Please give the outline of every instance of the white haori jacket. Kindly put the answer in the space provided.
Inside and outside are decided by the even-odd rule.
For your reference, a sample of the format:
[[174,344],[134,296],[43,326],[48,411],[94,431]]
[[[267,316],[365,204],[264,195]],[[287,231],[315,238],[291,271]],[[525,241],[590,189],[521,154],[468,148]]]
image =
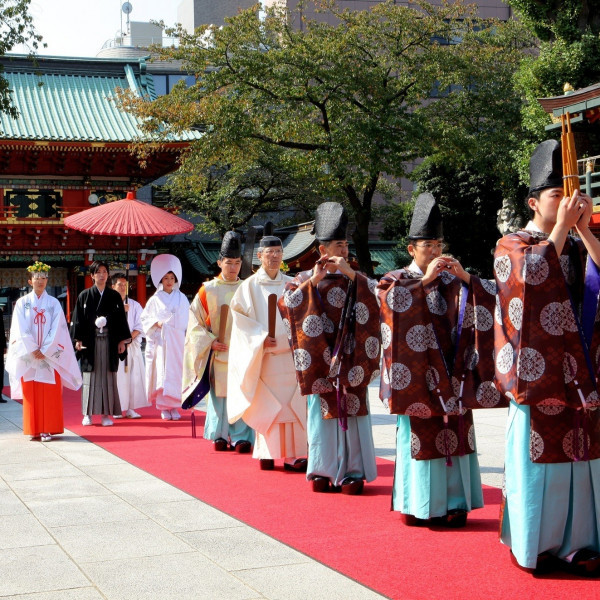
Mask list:
[[[230,282],[226,281],[219,276],[210,281],[205,282],[191,304],[185,341],[182,392],[183,401],[193,392],[206,369],[212,343],[218,337],[220,325],[220,311],[222,305],[229,305],[234,294],[240,285],[242,280]],[[227,397],[227,374],[229,355],[229,351],[223,352],[213,352],[212,359],[211,385],[216,397]],[[232,321],[231,310],[228,314],[224,343],[230,343]],[[204,297],[206,305],[202,302],[201,293]]]
[[[13,313],[6,364],[6,370],[9,374],[12,399],[22,399],[21,380],[55,384],[55,369],[59,374],[64,386],[73,390],[78,390],[82,383],[81,373],[76,359],[63,310],[58,300],[44,291],[39,298],[33,291],[17,300]],[[36,360],[31,354],[38,349],[43,353],[45,358]]]
[[280,297],[290,277],[280,273],[272,280],[262,268],[241,284],[231,302],[232,330],[230,344],[230,354],[236,358],[229,363],[227,390],[227,408],[230,424],[241,418],[259,433],[266,436],[274,423],[292,422],[298,429],[297,440],[306,439],[306,401],[300,394],[292,355],[287,336],[280,314],[276,310],[276,347],[265,349],[263,344],[268,334],[268,296],[273,293]]
[[[189,303],[186,297],[176,288],[169,294],[160,288],[149,300],[141,315],[141,320],[146,339],[146,386],[149,402],[153,402],[159,394],[177,400],[177,405],[181,404],[181,387],[183,367],[183,356],[185,335],[188,319]],[[157,327],[156,322],[162,322],[162,327]]]

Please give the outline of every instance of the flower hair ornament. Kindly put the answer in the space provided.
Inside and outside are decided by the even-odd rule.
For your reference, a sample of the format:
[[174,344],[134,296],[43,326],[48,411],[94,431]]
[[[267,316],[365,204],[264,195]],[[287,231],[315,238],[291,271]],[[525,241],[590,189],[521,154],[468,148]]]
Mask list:
[[45,274],[48,278],[48,273],[51,268],[50,266],[40,261],[36,261],[34,264],[27,267],[27,271],[33,275],[38,273]]

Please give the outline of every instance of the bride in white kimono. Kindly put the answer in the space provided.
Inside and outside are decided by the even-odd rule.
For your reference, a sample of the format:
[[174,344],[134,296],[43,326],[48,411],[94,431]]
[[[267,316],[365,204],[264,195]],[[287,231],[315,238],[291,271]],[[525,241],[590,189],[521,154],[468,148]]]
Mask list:
[[183,355],[186,329],[188,321],[189,303],[186,297],[179,290],[182,277],[182,268],[179,259],[172,255],[164,254],[156,256],[151,264],[151,277],[157,291],[149,300],[141,316],[142,324],[146,339],[146,387],[148,394],[148,402],[156,404],[163,420],[179,420],[180,415],[177,409],[181,404],[181,393],[183,366]]

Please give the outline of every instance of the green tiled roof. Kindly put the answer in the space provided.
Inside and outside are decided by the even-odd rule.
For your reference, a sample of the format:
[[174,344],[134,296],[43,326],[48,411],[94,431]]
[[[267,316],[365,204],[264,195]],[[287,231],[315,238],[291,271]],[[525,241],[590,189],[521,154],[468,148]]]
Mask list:
[[[146,73],[144,60],[127,61],[122,59],[67,59],[55,57],[38,57],[36,64],[20,56],[7,55],[0,61],[4,69],[3,75],[7,80],[13,95],[13,102],[20,115],[16,120],[5,114],[0,114],[0,139],[18,140],[125,143],[144,136],[139,126],[141,121],[130,114],[118,109],[115,101],[117,88],[128,89],[138,96],[155,97],[152,75]],[[185,141],[195,139],[201,134],[190,132],[182,135],[172,141]]]

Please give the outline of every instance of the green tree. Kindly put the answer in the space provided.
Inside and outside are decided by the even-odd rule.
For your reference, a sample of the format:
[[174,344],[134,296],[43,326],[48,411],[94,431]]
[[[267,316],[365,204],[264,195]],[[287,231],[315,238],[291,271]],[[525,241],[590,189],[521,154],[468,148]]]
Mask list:
[[545,127],[551,123],[550,117],[543,109],[537,99],[543,97],[557,96],[563,93],[564,84],[569,83],[576,89],[600,82],[600,0],[575,0],[546,2],[527,0],[509,0],[509,4],[514,7],[517,15],[540,40],[537,52],[525,58],[515,77],[515,87],[525,96],[522,111],[523,133],[519,142],[515,147],[514,156],[522,181],[528,183],[528,161],[534,146],[548,137]]
[[[178,190],[225,219],[239,207],[245,212],[249,200],[261,195],[238,182],[267,162],[268,169],[260,173],[281,176],[278,183],[299,196],[286,199],[289,204],[318,198],[343,201],[350,209],[355,225],[354,239],[361,269],[372,273],[367,241],[376,193],[390,188],[386,180],[405,176],[407,161],[439,152],[452,155],[451,147],[466,149],[477,143],[475,133],[482,125],[471,124],[468,135],[459,123],[443,126],[441,105],[461,106],[463,116],[469,113],[467,104],[477,98],[493,112],[501,112],[502,99],[490,93],[492,86],[474,85],[514,56],[515,44],[505,44],[505,25],[474,20],[472,10],[461,3],[435,6],[420,0],[408,7],[390,1],[378,4],[368,11],[340,11],[331,0],[317,3],[338,18],[335,27],[318,21],[304,21],[301,28],[293,21],[301,18],[301,13],[290,14],[276,5],[260,15],[257,6],[229,19],[224,27],[204,26],[190,34],[178,29],[179,47],[161,51],[163,58],[183,60],[185,70],[197,74],[198,84],[186,89],[182,86],[152,103],[126,98],[123,105],[145,119],[148,132],[168,134],[203,125],[204,135],[183,159],[182,169],[174,175],[174,190]],[[435,108],[429,98],[434,90],[438,91]],[[234,221],[223,220],[220,228],[228,228]]]
[[[36,31],[29,10],[31,0],[0,0],[0,56],[5,54],[17,46],[26,46],[29,50],[30,54],[34,54],[41,44],[42,38]],[[0,110],[9,114],[13,117],[18,117],[18,113],[12,102],[7,80],[0,76]]]

